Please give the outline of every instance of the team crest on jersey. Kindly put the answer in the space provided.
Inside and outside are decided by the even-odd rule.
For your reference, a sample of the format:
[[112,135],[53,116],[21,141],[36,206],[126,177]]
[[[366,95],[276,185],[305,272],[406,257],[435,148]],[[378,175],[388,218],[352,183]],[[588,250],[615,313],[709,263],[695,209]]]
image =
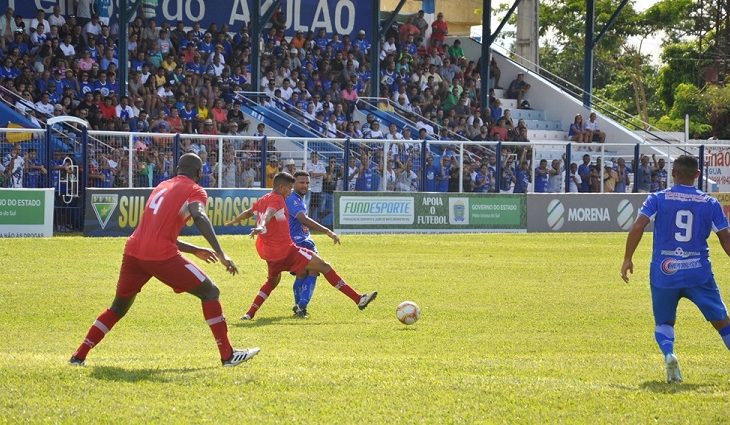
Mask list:
[[118,204],[118,194],[92,194],[91,203],[93,210],[102,229],[104,230]]

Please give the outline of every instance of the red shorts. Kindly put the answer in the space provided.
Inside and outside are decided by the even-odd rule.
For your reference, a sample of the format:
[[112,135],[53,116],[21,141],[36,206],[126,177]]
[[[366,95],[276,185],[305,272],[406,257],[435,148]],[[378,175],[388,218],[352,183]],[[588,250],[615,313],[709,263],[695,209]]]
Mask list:
[[180,255],[162,261],[146,261],[124,254],[116,290],[116,296],[128,298],[140,292],[142,288],[153,276],[173,289],[177,293],[186,292],[195,288],[208,278],[203,271]]
[[312,250],[291,245],[288,247],[289,251],[286,257],[277,261],[267,261],[268,269],[268,277],[272,278],[277,276],[283,272],[289,271],[297,274],[302,271],[316,254]]

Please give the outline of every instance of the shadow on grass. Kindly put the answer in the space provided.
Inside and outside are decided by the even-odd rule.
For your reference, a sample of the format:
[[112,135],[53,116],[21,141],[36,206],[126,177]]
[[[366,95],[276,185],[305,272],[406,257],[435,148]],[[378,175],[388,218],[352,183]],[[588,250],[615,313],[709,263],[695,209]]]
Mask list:
[[[272,325],[299,326],[316,326],[333,325],[329,322],[321,322],[300,318],[293,315],[287,315],[285,316],[280,316],[255,318],[254,320],[242,321],[231,324],[229,321],[229,325],[233,327],[240,327],[245,328]],[[356,323],[352,321],[350,322],[338,322],[337,325]]]
[[170,382],[178,380],[181,375],[212,369],[212,367],[198,368],[182,368],[160,369],[155,368],[133,369],[127,369],[119,367],[109,366],[98,366],[93,368],[90,376],[96,379],[109,381],[128,382],[139,382],[143,381],[158,382]]
[[402,332],[416,332],[418,329],[416,327],[406,326],[402,326],[395,329],[396,330]]
[[670,384],[663,381],[646,381],[639,385],[642,390],[650,391],[656,393],[671,394],[685,392],[695,392],[708,385],[698,384],[678,383]]

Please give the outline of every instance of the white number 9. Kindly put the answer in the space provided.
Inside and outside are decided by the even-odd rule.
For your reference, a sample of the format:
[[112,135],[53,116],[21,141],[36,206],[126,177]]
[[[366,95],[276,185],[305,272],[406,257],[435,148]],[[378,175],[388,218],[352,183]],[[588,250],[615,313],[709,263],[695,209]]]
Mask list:
[[679,242],[689,242],[692,238],[692,233],[693,215],[691,211],[687,210],[679,210],[676,215],[675,224],[680,231],[674,233],[675,239]]

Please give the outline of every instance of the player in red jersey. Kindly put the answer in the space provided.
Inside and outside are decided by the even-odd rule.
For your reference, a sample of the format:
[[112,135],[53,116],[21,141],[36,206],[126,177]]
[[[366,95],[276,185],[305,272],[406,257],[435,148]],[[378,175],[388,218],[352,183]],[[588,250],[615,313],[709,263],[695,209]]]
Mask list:
[[285,172],[280,172],[274,177],[273,190],[258,200],[248,209],[225,225],[235,224],[254,216],[257,224],[250,234],[254,238],[257,234],[256,245],[259,256],[267,262],[268,268],[268,277],[246,314],[240,318],[244,320],[251,320],[264,302],[279,283],[282,272],[287,271],[295,273],[298,278],[302,278],[311,272],[315,272],[323,274],[329,283],[356,303],[360,310],[364,310],[370,302],[376,298],[377,292],[360,294],[343,281],[332,267],[314,252],[308,249],[296,246],[291,239],[285,202],[286,197],[291,193],[295,180],[293,176]]
[[[210,327],[219,349],[223,366],[235,366],[253,357],[259,352],[259,347],[240,350],[233,349],[228,338],[228,330],[219,299],[220,290],[198,267],[184,258],[180,252],[193,254],[208,263],[221,262],[230,274],[234,275],[239,271],[231,259],[223,252],[210,222],[204,211],[208,195],[197,183],[201,175],[202,161],[196,154],[188,153],[180,158],[176,177],[160,183],[153,191],[148,200],[140,223],[126,243],[115,296],[110,308],[99,316],[89,330],[84,340],[68,362],[73,365],[83,365],[89,350],[96,346],[119,320],[127,313],[141,289],[153,276],[172,288],[176,293],[187,292],[201,299],[204,317]],[[178,240],[179,232],[190,216],[194,223],[213,249],[203,248]]]

